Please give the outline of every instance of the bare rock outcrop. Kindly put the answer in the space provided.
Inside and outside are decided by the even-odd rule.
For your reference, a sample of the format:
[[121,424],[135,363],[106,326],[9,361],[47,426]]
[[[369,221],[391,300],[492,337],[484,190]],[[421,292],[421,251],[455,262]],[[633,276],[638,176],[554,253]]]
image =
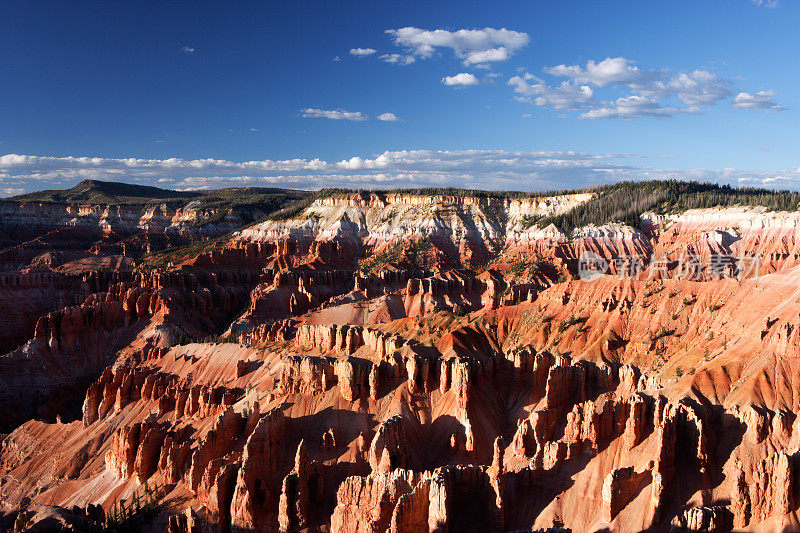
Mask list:
[[709,507],[696,507],[685,510],[673,519],[670,531],[680,532],[685,531],[711,533],[719,533],[730,531],[731,527],[730,518],[730,512],[725,506],[713,506]]
[[234,528],[249,529],[262,532],[277,529],[278,523],[278,507],[283,476],[281,472],[284,462],[284,453],[286,429],[286,420],[281,410],[276,408],[262,416],[247,439],[242,457],[242,463],[237,475],[231,506],[231,523]]
[[614,470],[606,476],[602,489],[602,502],[601,515],[603,520],[610,523],[619,513],[633,498],[639,491],[644,482],[651,477],[651,471],[636,472],[632,466]]
[[[348,477],[339,487],[337,494],[337,504],[331,519],[331,532],[361,532],[384,531],[390,528],[396,514],[398,521],[406,517],[414,519],[401,511],[395,511],[403,496],[412,494],[420,478],[419,474],[406,470],[399,469],[388,472],[381,472],[365,477]],[[407,500],[402,504],[405,510],[411,511],[411,502]],[[424,512],[426,526],[428,513]],[[416,499],[421,498],[418,492]],[[422,519],[416,519],[417,524]]]

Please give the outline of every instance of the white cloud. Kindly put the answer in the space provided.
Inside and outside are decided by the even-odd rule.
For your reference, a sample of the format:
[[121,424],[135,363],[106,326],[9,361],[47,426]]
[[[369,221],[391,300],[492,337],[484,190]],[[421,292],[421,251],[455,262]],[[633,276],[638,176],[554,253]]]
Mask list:
[[[514,92],[526,96],[530,96],[540,91],[539,87],[543,86],[544,81],[536,77],[529,73],[526,73],[522,76],[514,76],[508,80],[508,84],[514,88]],[[535,83],[529,83],[529,81],[533,81]]]
[[455,55],[463,61],[465,65],[482,64],[506,60],[517,51],[528,44],[529,40],[528,34],[503,28],[463,29],[452,31],[439,29],[435,30],[425,30],[413,27],[385,30],[392,38],[395,44],[406,49],[408,55],[423,59],[431,57],[436,48],[448,48],[454,51]]
[[601,87],[607,85],[629,85],[635,83],[642,83],[656,80],[664,75],[664,71],[643,71],[632,65],[632,62],[622,57],[608,58],[599,62],[589,60],[584,68],[577,65],[566,66],[562,64],[554,67],[547,67],[543,70],[551,75],[568,77],[579,84],[591,84]]
[[488,63],[508,60],[510,56],[509,50],[504,47],[496,48],[482,51],[470,52],[464,60],[464,65],[471,65],[484,66],[484,64]]
[[360,112],[353,112],[342,110],[329,110],[314,108],[307,108],[301,111],[303,117],[310,118],[324,118],[336,120],[360,121],[364,121],[368,120],[368,116]]
[[583,109],[595,103],[593,91],[588,85],[578,86],[566,81],[557,87],[549,87],[540,79],[530,74],[526,74],[522,77],[516,76],[509,79],[508,83],[518,95],[519,100],[533,103],[538,106],[572,110]]
[[413,55],[392,53],[393,54],[384,54],[378,58],[387,63],[395,64],[404,66],[412,64],[417,60]]
[[[507,81],[517,95],[518,100],[554,109],[581,110],[580,118],[616,118],[631,119],[647,117],[667,118],[680,113],[698,113],[704,107],[712,106],[733,96],[733,81],[719,77],[708,70],[700,69],[672,74],[668,69],[640,69],[630,60],[620,56],[599,61],[589,60],[584,66],[563,64],[544,68],[545,74],[568,79],[555,86],[529,73],[512,77]],[[767,90],[753,95],[742,93],[735,98],[734,107],[767,109],[772,111],[782,109],[772,101],[773,94]],[[605,95],[605,100],[601,105],[595,99]]]
[[730,81],[722,79],[705,70],[696,70],[671,76],[667,69],[653,70],[643,70],[633,65],[631,61],[622,57],[616,57],[597,62],[591,60],[587,62],[586,67],[561,65],[545,68],[545,72],[555,76],[569,77],[575,84],[589,84],[599,87],[610,85],[626,87],[651,98],[663,98],[675,95],[688,105],[713,105],[718,101],[730,96]]
[[9,154],[0,157],[0,193],[12,194],[49,188],[67,188],[85,178],[159,185],[182,189],[205,189],[232,186],[270,186],[315,189],[326,187],[359,187],[370,188],[452,186],[487,189],[540,190],[587,186],[625,179],[646,179],[665,178],[710,180],[725,183],[800,189],[800,168],[770,172],[749,172],[732,169],[656,169],[633,164],[641,157],[630,154],[558,151],[457,150],[453,151],[401,150],[372,155],[358,155],[336,162],[329,162],[317,158],[237,162],[214,159],[185,160],[180,158],[156,159],[80,157],[53,157]]
[[386,112],[388,113],[383,113],[377,116],[376,118],[381,121],[394,122],[401,122],[402,120],[393,113],[392,113]]
[[609,118],[617,118],[630,119],[648,117],[667,118],[683,111],[682,110],[670,107],[662,107],[657,100],[637,95],[619,98],[615,102],[605,103],[604,107],[597,108],[581,114],[580,118],[588,119]]
[[332,58],[332,61],[336,62],[340,62],[341,60],[341,58],[337,55]]
[[613,160],[628,158],[623,154],[590,154],[561,151],[514,152],[498,150],[476,150],[454,151],[404,150],[385,152],[372,157],[356,156],[337,162],[328,162],[318,159],[269,160],[241,162],[213,159],[186,160],[178,158],[158,159],[118,159],[91,157],[46,157],[9,154],[0,157],[0,186],[23,187],[28,190],[64,185],[70,186],[79,179],[134,180],[144,183],[175,183],[175,187],[216,187],[263,183],[310,188],[356,184],[396,186],[439,185],[460,185],[474,180],[474,186],[485,188],[515,188],[552,178],[552,185],[563,186],[564,177],[550,176],[572,170],[576,180],[591,177],[597,168],[622,170],[628,167]]
[[469,73],[460,73],[453,76],[447,76],[441,80],[444,85],[451,86],[469,86],[478,85],[479,81],[473,74]]
[[22,171],[27,172],[34,171],[41,177],[51,178],[61,174],[67,177],[97,177],[131,173],[132,176],[176,172],[236,172],[257,170],[262,171],[281,171],[324,170],[328,164],[318,159],[297,159],[276,161],[272,160],[237,162],[209,158],[205,159],[187,160],[180,158],[156,159],[147,159],[133,158],[119,159],[95,157],[56,157],[7,154],[0,157],[0,170]]
[[785,109],[774,102],[775,91],[769,91],[765,90],[752,94],[745,92],[740,92],[735,98],[732,105],[737,108],[746,109],[762,109],[770,111],[779,111]]
[[372,160],[356,156],[348,160],[344,160],[335,164],[337,168],[349,170],[357,170],[372,169],[385,168],[389,161],[386,159],[377,158]]
[[181,49],[184,53],[195,53],[196,51],[196,49],[192,47],[184,45]]
[[643,94],[647,96],[662,98],[675,95],[688,106],[710,106],[715,104],[719,101],[728,98],[731,94],[729,87],[733,84],[728,80],[722,79],[705,70],[693,70],[695,71],[682,73],[664,80],[658,80],[648,85],[633,85]]
[[352,55],[362,57],[371,55],[376,53],[377,50],[370,48],[353,48],[348,51]]
[[779,6],[780,4],[780,0],[751,0],[755,6],[762,6],[770,8],[775,8]]

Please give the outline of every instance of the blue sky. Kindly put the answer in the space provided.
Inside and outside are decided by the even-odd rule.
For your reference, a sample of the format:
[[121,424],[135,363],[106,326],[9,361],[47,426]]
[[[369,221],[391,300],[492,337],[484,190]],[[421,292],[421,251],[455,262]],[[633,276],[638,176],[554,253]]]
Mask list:
[[86,178],[148,183],[177,189],[246,185],[316,188],[326,186],[379,187],[441,185],[524,190],[577,187],[626,178],[679,177],[748,185],[800,188],[799,84],[800,80],[800,0],[640,1],[589,0],[556,2],[131,2],[6,2],[0,5],[0,56],[3,62],[0,101],[0,195],[68,186]]

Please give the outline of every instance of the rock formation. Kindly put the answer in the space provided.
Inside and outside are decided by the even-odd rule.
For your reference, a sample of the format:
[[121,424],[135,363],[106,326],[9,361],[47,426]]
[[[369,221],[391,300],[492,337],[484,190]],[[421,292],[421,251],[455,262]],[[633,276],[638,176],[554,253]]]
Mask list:
[[[799,370],[800,311],[796,213],[772,213],[762,208],[702,209],[667,215],[644,213],[636,226],[588,224],[568,234],[552,224],[529,224],[593,200],[593,193],[544,197],[394,193],[332,193],[307,202],[299,212],[262,221],[206,246],[193,222],[214,218],[214,213],[162,207],[2,205],[0,228],[25,227],[30,236],[58,228],[93,257],[90,269],[67,273],[57,256],[31,258],[28,248],[1,254],[0,301],[10,331],[0,334],[0,444],[0,526],[17,531],[47,522],[87,530],[112,526],[125,512],[140,517],[145,501],[170,501],[147,518],[153,531],[393,531],[670,531],[797,530],[800,423],[795,377]],[[692,280],[674,277],[680,250],[706,259],[721,253],[763,254],[760,276],[731,279],[703,269]],[[640,257],[648,264],[653,253],[667,257],[657,275],[630,280],[621,275],[625,258]],[[609,270],[590,282],[577,277],[581,253],[589,251],[609,262]],[[243,214],[237,211],[205,236],[240,227]],[[194,243],[179,254],[160,256],[163,246]],[[141,259],[136,269],[119,257]],[[54,254],[64,249],[44,243]]]

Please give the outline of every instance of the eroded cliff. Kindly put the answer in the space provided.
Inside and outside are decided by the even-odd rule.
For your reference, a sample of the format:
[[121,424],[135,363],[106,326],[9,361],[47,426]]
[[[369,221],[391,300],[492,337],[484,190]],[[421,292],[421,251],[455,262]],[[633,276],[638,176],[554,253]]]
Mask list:
[[[22,528],[48,517],[89,527],[111,526],[146,493],[161,502],[148,527],[166,531],[429,531],[602,530],[707,531],[796,529],[800,502],[797,337],[800,330],[800,272],[795,255],[798,214],[755,207],[717,208],[662,215],[644,213],[635,227],[619,223],[590,224],[565,232],[548,221],[592,200],[592,194],[536,198],[387,194],[337,194],[320,198],[293,217],[259,223],[232,235],[220,246],[162,269],[93,272],[68,282],[54,274],[9,278],[6,305],[22,325],[37,317],[29,339],[0,359],[2,418],[9,432],[0,443],[0,509],[10,526]],[[37,308],[13,303],[45,286],[62,292],[64,301]],[[761,259],[757,269],[742,276],[735,263],[712,269],[712,259],[718,256]],[[588,252],[605,261],[605,271],[581,278],[581,256]],[[701,266],[691,277],[682,270],[684,256],[696,257]],[[632,259],[642,262],[641,276],[626,275]],[[70,388],[81,393],[77,402],[63,392]]]

